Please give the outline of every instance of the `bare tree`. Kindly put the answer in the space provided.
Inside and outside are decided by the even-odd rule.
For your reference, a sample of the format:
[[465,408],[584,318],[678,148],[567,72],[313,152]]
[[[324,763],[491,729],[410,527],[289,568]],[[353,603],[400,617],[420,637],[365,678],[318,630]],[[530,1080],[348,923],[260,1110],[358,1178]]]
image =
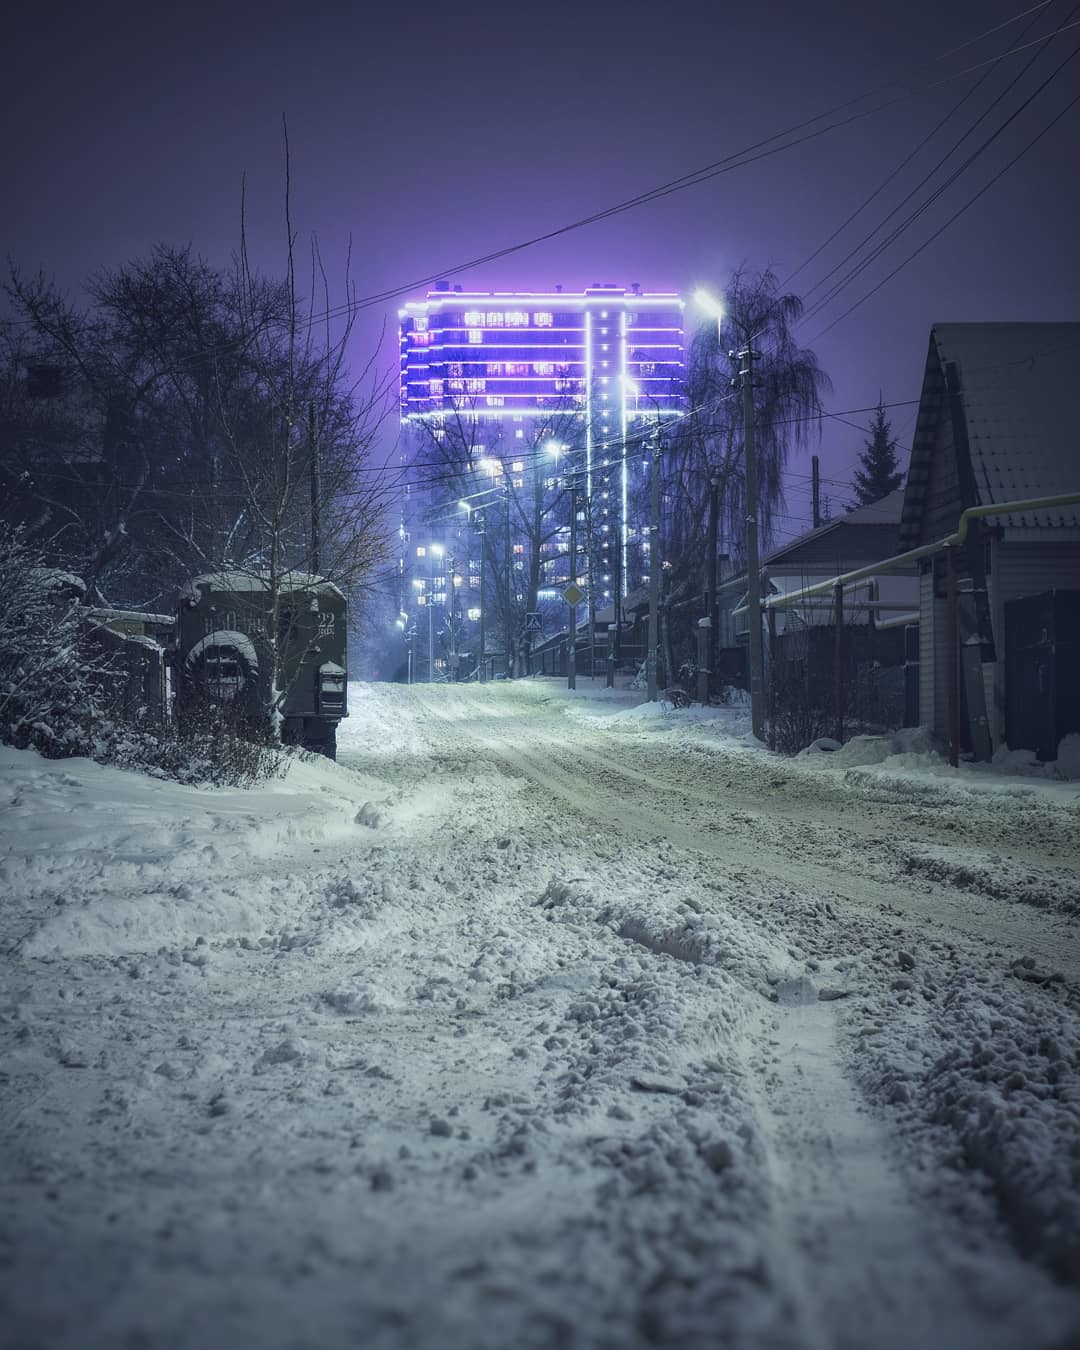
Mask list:
[[761,358],[754,363],[754,402],[759,498],[756,507],[762,541],[767,543],[784,502],[783,475],[791,451],[805,448],[819,439],[823,396],[832,386],[813,352],[798,345],[794,334],[804,307],[798,295],[780,293],[778,279],[770,269],[758,272],[739,269],[725,290],[727,314],[719,330],[713,321],[702,327],[690,339],[686,392],[690,413],[669,437],[665,466],[665,497],[680,507],[665,518],[665,551],[680,576],[700,575],[710,483],[717,483],[728,549],[735,557],[742,554],[747,505],[744,493],[742,400],[732,388],[733,365],[729,355],[751,343]]

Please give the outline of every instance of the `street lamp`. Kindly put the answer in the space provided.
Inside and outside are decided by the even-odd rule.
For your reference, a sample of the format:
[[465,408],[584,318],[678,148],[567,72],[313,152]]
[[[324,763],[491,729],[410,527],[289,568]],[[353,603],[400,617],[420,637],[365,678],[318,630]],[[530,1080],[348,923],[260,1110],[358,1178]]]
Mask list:
[[[479,633],[478,638],[479,654],[477,676],[478,682],[482,683],[486,681],[486,633],[485,629],[486,613],[484,594],[485,590],[485,555],[486,551],[484,502],[475,508],[469,499],[461,499],[459,503],[479,540],[479,603],[476,616],[479,624]],[[487,492],[475,495],[488,496]]]
[[[757,516],[758,503],[753,390],[753,362],[761,355],[753,349],[749,333],[744,348],[728,354],[741,362],[737,377],[743,397],[745,499],[746,503],[746,547],[748,576],[747,603],[749,630],[748,648],[752,731],[757,740],[764,739],[763,649],[762,636]],[[704,289],[697,289],[694,297],[699,306],[716,319],[719,343],[722,351],[722,323],[724,315],[723,305]]]
[[[512,563],[510,481],[510,476],[496,460],[484,458],[477,461],[476,467],[490,475],[493,483],[492,487],[471,494],[459,503],[468,511],[476,508],[470,504],[480,499],[487,498],[483,506],[493,505],[495,494],[501,495],[504,511],[504,545],[506,572],[506,600],[507,678],[512,677],[512,617],[514,594]],[[499,475],[503,476],[501,484],[495,485],[495,480]]]
[[[648,643],[646,657],[647,685],[647,702],[658,701],[658,656],[659,634],[658,628],[661,555],[659,536],[661,433],[661,417],[659,403],[649,395],[645,395],[653,404],[656,417],[656,423],[650,467],[649,577]],[[622,376],[626,391],[639,399],[642,395],[640,388],[628,377]]]

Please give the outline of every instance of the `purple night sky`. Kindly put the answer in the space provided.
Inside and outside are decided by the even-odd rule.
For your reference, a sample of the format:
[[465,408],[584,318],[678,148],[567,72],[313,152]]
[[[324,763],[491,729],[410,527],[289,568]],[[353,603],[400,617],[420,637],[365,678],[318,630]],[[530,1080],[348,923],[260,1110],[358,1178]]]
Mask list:
[[[25,270],[41,268],[74,294],[86,274],[148,251],[155,242],[188,243],[214,263],[226,263],[238,242],[241,175],[247,174],[250,248],[258,266],[280,272],[283,255],[281,113],[290,119],[294,224],[304,239],[317,234],[334,281],[351,235],[356,292],[364,297],[438,272],[468,287],[497,289],[640,282],[648,289],[720,288],[734,266],[772,264],[785,279],[888,174],[978,77],[956,78],[804,145],[479,269],[454,265],[542,233],[666,182],[863,93],[900,80],[880,100],[1000,53],[1033,21],[1028,41],[1074,19],[1061,0],[931,68],[934,58],[1026,8],[1023,0],[921,1],[887,8],[851,2],[812,6],[788,0],[748,7],[746,15],[714,3],[457,4],[208,6],[200,1],[168,12],[119,0],[110,6],[22,5],[0,53],[9,156],[0,225],[2,248]],[[835,385],[828,407],[838,411],[917,398],[930,325],[936,320],[1050,320],[1080,318],[1078,104],[982,198],[874,297],[813,345]],[[1080,92],[1078,56],[913,228],[799,333],[807,342],[922,242]],[[815,283],[908,191],[1034,53],[1002,61],[979,92],[858,220],[792,282],[801,291]],[[1080,42],[1080,26],[1059,36],[963,147],[975,148]],[[827,421],[821,449],[825,479],[848,481],[864,435],[842,421]],[[396,300],[362,312],[353,337],[358,369],[388,321],[382,364],[396,362]],[[809,517],[808,460],[793,460],[785,530],[804,529]],[[893,428],[908,449],[915,408],[894,409]],[[837,506],[847,492],[825,483]]]

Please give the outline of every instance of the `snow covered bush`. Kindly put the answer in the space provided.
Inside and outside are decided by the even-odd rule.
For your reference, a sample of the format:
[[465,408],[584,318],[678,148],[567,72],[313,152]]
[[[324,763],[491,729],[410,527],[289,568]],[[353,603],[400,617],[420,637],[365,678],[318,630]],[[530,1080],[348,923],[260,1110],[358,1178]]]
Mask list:
[[23,531],[0,522],[0,741],[20,747],[32,746],[50,757],[84,753],[94,724],[102,714],[99,678],[103,669],[99,658],[89,657],[80,645],[80,602],[84,584],[76,577],[48,566],[42,555],[27,541]]
[[154,731],[139,731],[116,726],[104,755],[95,755],[119,766],[190,784],[245,787],[283,775],[287,768],[291,751],[253,737],[249,729],[239,728],[228,718],[227,711],[208,707],[200,717],[188,715],[181,723],[171,722]]
[[79,756],[191,784],[246,786],[284,773],[288,755],[238,728],[225,711],[208,707],[200,716],[186,718],[182,726],[130,720],[118,693],[122,680],[113,654],[93,639],[95,629],[86,625],[80,579],[50,566],[19,530],[0,523],[0,742],[36,750],[50,758]]

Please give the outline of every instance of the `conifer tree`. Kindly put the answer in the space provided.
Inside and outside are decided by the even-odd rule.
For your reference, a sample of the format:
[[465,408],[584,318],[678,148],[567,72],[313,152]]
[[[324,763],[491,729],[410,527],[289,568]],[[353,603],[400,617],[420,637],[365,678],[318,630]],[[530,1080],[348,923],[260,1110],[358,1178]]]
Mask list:
[[860,456],[861,469],[855,471],[853,485],[858,505],[863,506],[879,500],[899,488],[903,482],[903,473],[898,467],[896,438],[892,436],[890,423],[885,415],[883,398],[879,395],[879,402],[870,429],[871,438]]

